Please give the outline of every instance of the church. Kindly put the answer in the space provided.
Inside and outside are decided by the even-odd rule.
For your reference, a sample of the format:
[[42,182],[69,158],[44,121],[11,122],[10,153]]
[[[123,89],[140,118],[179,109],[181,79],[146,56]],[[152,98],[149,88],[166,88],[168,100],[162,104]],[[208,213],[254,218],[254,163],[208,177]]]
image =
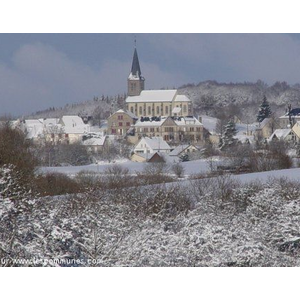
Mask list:
[[169,90],[145,90],[145,79],[142,75],[137,50],[135,47],[131,70],[127,80],[128,92],[128,96],[126,99],[126,106],[127,110],[139,118],[142,117],[175,116],[192,116],[193,112],[192,101],[184,95],[179,95],[177,89]]

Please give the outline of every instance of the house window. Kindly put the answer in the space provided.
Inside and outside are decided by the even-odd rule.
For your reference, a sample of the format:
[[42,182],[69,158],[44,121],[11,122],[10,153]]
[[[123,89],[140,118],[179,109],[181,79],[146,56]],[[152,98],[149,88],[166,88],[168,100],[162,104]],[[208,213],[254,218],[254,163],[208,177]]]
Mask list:
[[167,105],[165,108],[166,115],[170,114],[169,113],[169,107]]
[[118,120],[123,120],[123,115],[118,115]]
[[130,122],[126,122],[126,126],[129,127],[130,127]]
[[112,134],[116,134],[116,129],[112,129],[111,132]]
[[160,112],[159,107],[160,106],[157,106],[156,111],[157,115],[161,114],[158,112]]
[[194,132],[194,127],[190,127],[190,132]]
[[119,122],[119,126],[122,127],[123,125],[123,123],[121,122]]
[[69,134],[65,134],[65,138],[68,138],[69,136]]
[[148,115],[151,115],[151,106],[148,106]]
[[134,110],[132,106],[131,106],[130,110],[131,112],[132,114]]
[[150,132],[154,132],[154,128],[150,128]]
[[183,112],[186,113],[187,112],[187,108],[186,105],[183,105]]
[[139,114],[142,115],[142,107],[140,105],[139,110]]

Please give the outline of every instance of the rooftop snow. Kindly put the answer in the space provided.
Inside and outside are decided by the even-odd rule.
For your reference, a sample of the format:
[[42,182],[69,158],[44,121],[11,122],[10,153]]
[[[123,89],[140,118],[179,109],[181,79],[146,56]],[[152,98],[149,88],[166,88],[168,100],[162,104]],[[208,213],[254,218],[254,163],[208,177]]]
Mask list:
[[145,138],[142,138],[141,143],[143,142],[147,143],[147,144],[151,149],[156,150],[170,150],[170,146],[168,145],[166,141],[164,141],[162,137],[155,137],[151,138],[147,137],[143,137]]
[[139,96],[128,96],[126,100],[126,103],[145,102],[172,102],[177,93],[177,90],[143,90]]

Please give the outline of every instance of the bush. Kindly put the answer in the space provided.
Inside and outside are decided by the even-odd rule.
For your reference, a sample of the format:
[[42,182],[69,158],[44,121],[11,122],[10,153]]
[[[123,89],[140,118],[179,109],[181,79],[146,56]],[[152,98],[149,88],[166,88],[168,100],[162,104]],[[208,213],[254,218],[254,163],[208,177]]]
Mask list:
[[58,195],[78,193],[82,191],[84,187],[79,185],[78,185],[76,181],[68,177],[67,175],[59,173],[48,173],[45,175],[38,175],[35,181],[35,187],[36,193],[37,193],[43,196],[50,195]]
[[185,170],[182,164],[178,163],[174,163],[176,164],[173,164],[171,168],[175,175],[179,178],[183,177],[184,176],[184,172]]
[[37,160],[33,153],[33,145],[26,139],[24,134],[19,130],[10,128],[9,124],[5,124],[4,126],[0,126],[0,168],[4,165],[14,165],[17,171],[21,173],[22,178],[24,182],[28,182],[34,175],[34,172],[37,165]]

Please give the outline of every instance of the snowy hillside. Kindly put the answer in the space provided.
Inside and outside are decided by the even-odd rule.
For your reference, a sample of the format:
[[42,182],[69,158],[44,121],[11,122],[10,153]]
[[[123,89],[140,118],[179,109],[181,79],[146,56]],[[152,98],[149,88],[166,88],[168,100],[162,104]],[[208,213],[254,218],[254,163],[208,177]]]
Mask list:
[[271,86],[267,85],[261,81],[257,81],[256,83],[231,83],[227,84],[214,81],[207,81],[205,82],[201,82],[197,85],[192,85],[194,84],[184,86],[179,89],[180,93],[187,95],[194,103],[195,112],[201,114],[207,113],[208,115],[215,116],[222,107],[227,107],[229,104],[235,106],[234,111],[245,122],[254,122],[258,111],[258,107],[262,100],[264,93],[271,105],[272,110],[281,116],[285,111],[287,104],[291,103],[293,107],[298,107],[300,104],[300,85],[289,86],[286,82],[278,82]]
[[[254,122],[258,111],[258,107],[262,100],[264,93],[271,105],[271,109],[278,115],[282,115],[285,111],[287,104],[291,103],[294,108],[300,106],[300,85],[291,86],[284,82],[278,82],[271,86],[269,86],[260,80],[255,83],[219,83],[215,81],[205,81],[196,85],[192,84],[185,85],[179,88],[179,93],[187,95],[194,103],[195,114],[205,114],[215,117],[220,110],[220,107],[224,107],[233,106],[232,111],[237,115],[245,122]],[[97,97],[92,100],[84,101],[80,103],[72,104],[72,103],[60,108],[51,108],[47,110],[38,112],[31,116],[35,118],[52,117],[60,117],[63,115],[79,114],[80,115],[89,115],[97,117],[106,118],[112,112],[120,108],[124,108],[124,99],[125,95],[120,95],[113,97]]]

